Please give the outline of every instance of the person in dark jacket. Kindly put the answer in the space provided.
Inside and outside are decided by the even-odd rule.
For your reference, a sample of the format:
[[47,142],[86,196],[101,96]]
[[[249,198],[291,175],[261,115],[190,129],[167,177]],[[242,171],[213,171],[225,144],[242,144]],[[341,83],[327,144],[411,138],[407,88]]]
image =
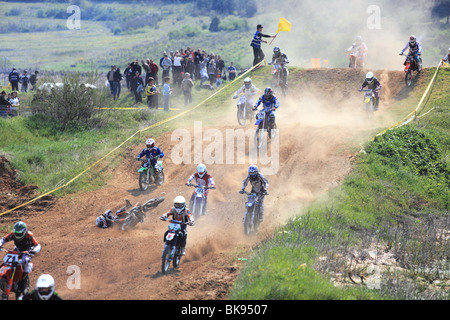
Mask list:
[[9,82],[10,82],[12,87],[12,91],[19,91],[18,82],[19,84],[19,74],[16,69],[17,68],[13,68],[9,75]]
[[144,82],[138,71],[135,71],[135,75],[131,80],[131,90],[134,94],[136,103],[142,103],[142,97],[141,93],[143,92],[144,84]]
[[0,117],[7,118],[7,116],[11,109],[11,103],[7,100],[5,91],[2,91],[0,97]]
[[250,45],[253,47],[254,57],[253,66],[257,65],[259,63],[263,60],[265,56],[261,48],[261,44],[262,42],[267,43],[267,41],[263,40],[262,41],[262,37],[269,38],[275,38],[275,36],[273,36],[267,35],[262,33],[263,28],[264,27],[260,24],[257,25],[257,30],[254,34],[252,41]]

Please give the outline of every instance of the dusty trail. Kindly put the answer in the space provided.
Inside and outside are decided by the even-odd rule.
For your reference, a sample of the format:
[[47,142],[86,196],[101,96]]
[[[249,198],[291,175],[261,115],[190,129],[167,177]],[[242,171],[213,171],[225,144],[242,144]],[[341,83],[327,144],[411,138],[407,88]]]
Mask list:
[[[351,70],[343,70],[341,74],[352,90],[347,93],[338,88],[334,91],[319,91],[307,84],[291,90],[289,98],[280,97],[281,106],[277,114],[277,123],[280,130],[279,145],[279,169],[277,174],[267,176],[270,183],[269,194],[265,202],[265,219],[260,234],[249,239],[242,235],[242,220],[245,197],[238,194],[249,164],[208,164],[208,171],[213,176],[218,188],[211,191],[208,201],[208,215],[199,219],[194,227],[188,229],[187,253],[178,270],[162,275],[160,271],[160,259],[163,246],[163,234],[167,227],[167,223],[160,221],[159,216],[169,209],[175,196],[181,194],[188,200],[193,189],[184,186],[185,181],[195,170],[196,164],[173,164],[171,154],[178,141],[172,141],[172,132],[166,133],[156,139],[158,145],[166,154],[164,160],[166,181],[163,185],[146,192],[139,191],[136,172],[138,163],[134,160],[141,148],[127,149],[129,156],[115,171],[112,179],[105,187],[93,192],[69,196],[59,200],[47,213],[36,215],[28,214],[24,219],[43,246],[42,252],[33,259],[35,267],[31,278],[33,284],[41,273],[51,273],[56,280],[58,293],[66,299],[133,299],[137,300],[182,299],[226,299],[230,288],[244,263],[236,258],[246,255],[245,251],[262,239],[291,215],[293,208],[299,208],[340,183],[349,171],[356,146],[367,138],[368,128],[381,125],[377,121],[369,122],[362,120],[361,107],[362,96],[353,88],[360,85],[361,75]],[[132,204],[163,195],[167,199],[155,209],[149,212],[145,221],[129,232],[123,232],[114,228],[102,230],[95,226],[95,218],[109,208],[116,210],[124,205],[127,198]],[[384,97],[380,112],[389,107],[389,100],[399,94],[402,89],[402,72],[391,72],[385,75],[391,83],[389,97]],[[221,125],[212,127],[226,135],[226,129],[237,129],[234,100],[230,99],[229,116]],[[68,266],[78,266],[81,272],[81,288],[69,290],[67,283],[74,283],[67,272]],[[310,74],[318,79],[328,78],[317,71]],[[207,147],[210,142],[203,142],[203,148]],[[324,84],[312,82],[320,88]],[[209,128],[203,123],[204,131]],[[186,128],[192,133],[194,128]]]

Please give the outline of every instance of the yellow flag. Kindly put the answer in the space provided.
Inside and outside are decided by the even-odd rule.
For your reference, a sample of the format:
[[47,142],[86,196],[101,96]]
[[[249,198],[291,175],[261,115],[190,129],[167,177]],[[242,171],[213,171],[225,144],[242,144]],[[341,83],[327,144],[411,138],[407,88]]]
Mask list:
[[291,23],[287,20],[284,18],[280,18],[278,26],[278,29],[277,34],[279,31],[290,32],[291,30]]

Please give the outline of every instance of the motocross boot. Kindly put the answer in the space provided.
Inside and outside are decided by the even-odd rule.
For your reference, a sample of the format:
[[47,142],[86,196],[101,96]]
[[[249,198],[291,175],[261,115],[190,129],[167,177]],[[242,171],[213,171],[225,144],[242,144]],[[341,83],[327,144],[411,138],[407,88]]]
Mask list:
[[19,290],[22,294],[23,295],[28,293],[29,289],[29,274],[27,273],[23,273],[22,279],[19,288]]
[[185,256],[186,252],[186,250],[184,246],[183,248],[182,246],[181,251],[182,256]]

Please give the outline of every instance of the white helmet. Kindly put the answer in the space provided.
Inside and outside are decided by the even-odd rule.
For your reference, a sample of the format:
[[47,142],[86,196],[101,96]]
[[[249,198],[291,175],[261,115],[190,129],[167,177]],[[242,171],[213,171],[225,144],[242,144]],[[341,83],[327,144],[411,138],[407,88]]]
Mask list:
[[100,216],[96,218],[96,223],[97,227],[104,228],[102,227],[106,227],[106,220],[104,216]]
[[146,140],[146,144],[147,148],[153,148],[155,144],[155,143],[154,139],[149,138],[149,139]]
[[252,81],[250,77],[248,77],[244,79],[244,84],[246,89],[250,89],[251,85],[252,85]]
[[197,167],[197,172],[200,178],[204,178],[202,177],[206,174],[207,170],[205,165],[203,164],[199,164]]
[[185,210],[186,206],[186,202],[184,197],[182,196],[177,196],[174,200],[174,207],[176,211],[178,214]]
[[43,274],[38,278],[35,289],[37,293],[41,300],[49,300],[52,296],[55,290],[55,282],[52,276],[48,274]]
[[372,72],[368,72],[366,75],[366,80],[369,84],[370,83],[374,80],[374,74]]
[[415,35],[411,35],[410,38],[410,39],[409,43],[414,46],[416,43],[416,37]]

